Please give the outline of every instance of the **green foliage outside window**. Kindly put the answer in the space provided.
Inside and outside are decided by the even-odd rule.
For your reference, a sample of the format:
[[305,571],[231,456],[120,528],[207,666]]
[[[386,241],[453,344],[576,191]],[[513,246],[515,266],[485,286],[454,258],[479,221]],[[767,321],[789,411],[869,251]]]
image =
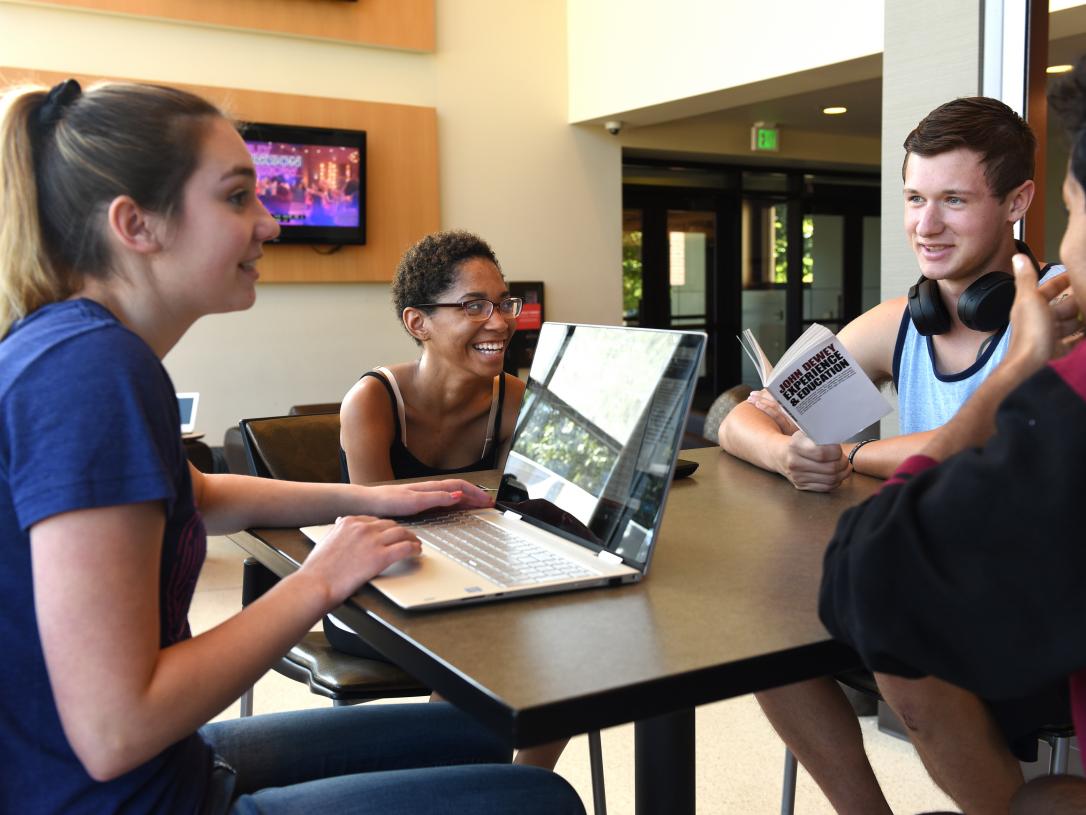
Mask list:
[[622,251],[623,307],[624,313],[628,318],[638,316],[641,300],[643,295],[642,278],[642,231],[623,232]]
[[[774,284],[787,284],[787,231],[786,209],[782,206],[774,207]],[[803,267],[802,282],[806,284],[813,284],[813,259],[812,255],[814,226],[812,216],[805,216],[802,223],[803,249],[802,263]]]
[[545,401],[535,405],[527,424],[517,438],[518,449],[528,456],[542,455],[543,450],[553,471],[587,491],[597,494],[601,491],[603,482],[616,461],[616,451],[600,439],[594,437],[562,414],[562,409]]

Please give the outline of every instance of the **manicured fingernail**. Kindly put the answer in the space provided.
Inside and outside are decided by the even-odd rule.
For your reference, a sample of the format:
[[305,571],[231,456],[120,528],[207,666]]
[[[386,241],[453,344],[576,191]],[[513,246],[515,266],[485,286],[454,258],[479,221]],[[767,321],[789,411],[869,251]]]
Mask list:
[[464,491],[460,490],[456,490],[458,491],[452,491],[450,494],[454,499],[458,499],[462,497]]

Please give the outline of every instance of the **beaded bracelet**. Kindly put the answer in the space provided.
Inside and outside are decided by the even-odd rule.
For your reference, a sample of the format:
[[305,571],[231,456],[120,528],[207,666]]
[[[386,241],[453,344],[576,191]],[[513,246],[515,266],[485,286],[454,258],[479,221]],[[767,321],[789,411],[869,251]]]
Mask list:
[[847,457],[848,464],[853,471],[855,470],[854,462],[854,458],[859,450],[865,445],[877,439],[869,438],[857,442],[852,448]]

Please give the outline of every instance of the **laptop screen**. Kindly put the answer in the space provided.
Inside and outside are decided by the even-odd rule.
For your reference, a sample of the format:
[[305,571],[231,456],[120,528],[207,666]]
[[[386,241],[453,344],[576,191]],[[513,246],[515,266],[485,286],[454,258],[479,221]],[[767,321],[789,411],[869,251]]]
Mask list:
[[607,549],[635,568],[645,568],[659,523],[696,381],[705,339],[704,333],[548,323],[542,328],[497,499],[501,507],[593,549]]
[[194,431],[199,397],[199,393],[183,393],[176,393],[180,418],[180,428],[182,433],[189,433]]

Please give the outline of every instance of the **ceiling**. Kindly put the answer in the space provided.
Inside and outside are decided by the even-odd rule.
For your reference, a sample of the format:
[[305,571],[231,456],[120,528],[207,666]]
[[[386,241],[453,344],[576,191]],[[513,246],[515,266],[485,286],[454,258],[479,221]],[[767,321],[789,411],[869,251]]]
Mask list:
[[[749,125],[759,121],[776,124],[782,128],[819,132],[869,136],[877,138],[881,135],[881,77],[869,78],[873,72],[869,63],[855,72],[868,77],[822,87],[814,87],[799,93],[742,104],[729,105],[713,112],[684,117],[682,121],[721,125],[739,123]],[[1081,13],[1073,19],[1065,11],[1050,15],[1053,36],[1059,36],[1049,42],[1048,65],[1073,63],[1086,52],[1086,31],[1076,31],[1082,27]],[[830,105],[848,107],[848,113],[833,116],[822,114],[821,109]]]
[[[881,78],[860,81],[730,108],[690,118],[686,121],[722,124],[738,122],[749,124],[759,121],[776,124],[788,129],[879,137],[881,133]],[[822,114],[821,109],[831,105],[848,107],[848,113],[833,116]]]

